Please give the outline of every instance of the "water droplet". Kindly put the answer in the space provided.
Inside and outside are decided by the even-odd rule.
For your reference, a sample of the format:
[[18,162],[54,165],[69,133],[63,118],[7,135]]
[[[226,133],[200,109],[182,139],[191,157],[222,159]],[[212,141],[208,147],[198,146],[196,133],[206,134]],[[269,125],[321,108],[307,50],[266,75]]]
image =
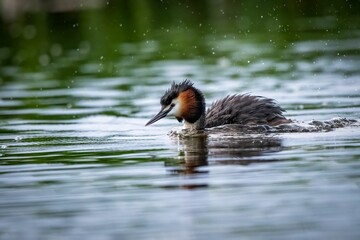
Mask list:
[[16,141],[21,141],[23,138],[21,136],[17,136],[13,139]]
[[1,145],[1,149],[6,149],[7,147],[7,145]]

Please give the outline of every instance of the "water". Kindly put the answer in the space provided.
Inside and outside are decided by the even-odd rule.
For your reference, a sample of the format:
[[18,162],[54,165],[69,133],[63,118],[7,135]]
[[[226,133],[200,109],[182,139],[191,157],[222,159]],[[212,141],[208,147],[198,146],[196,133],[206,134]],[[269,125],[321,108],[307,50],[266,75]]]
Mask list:
[[[110,58],[105,54],[94,57],[89,55],[94,46],[84,41],[78,49],[51,45],[53,56],[39,58],[39,63],[45,65],[36,70],[7,62],[1,67],[0,108],[0,239],[240,239],[358,239],[360,235],[359,183],[360,132],[358,127],[346,127],[327,132],[266,134],[240,134],[231,137],[211,135],[180,140],[168,137],[167,133],[180,124],[174,119],[164,119],[151,126],[143,126],[160,109],[159,100],[172,81],[181,81],[188,77],[203,91],[209,104],[214,100],[231,93],[248,92],[274,98],[287,110],[286,116],[297,121],[326,120],[336,117],[360,119],[360,35],[358,30],[352,29],[336,34],[323,31],[308,33],[304,30],[303,35],[294,40],[283,39],[281,34],[251,34],[243,38],[221,33],[208,33],[207,37],[196,36],[185,46],[171,47],[168,43],[175,39],[164,30],[163,37],[141,41],[118,43],[115,49],[122,52]],[[323,18],[323,22],[328,23],[333,18]],[[4,47],[2,53],[13,50]]]

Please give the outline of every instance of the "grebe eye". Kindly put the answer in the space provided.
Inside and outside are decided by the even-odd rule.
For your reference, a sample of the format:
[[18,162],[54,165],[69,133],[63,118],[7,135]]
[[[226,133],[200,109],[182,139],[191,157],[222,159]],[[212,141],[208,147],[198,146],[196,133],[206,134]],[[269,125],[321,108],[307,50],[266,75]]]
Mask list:
[[175,105],[175,103],[173,103],[169,106],[174,107]]

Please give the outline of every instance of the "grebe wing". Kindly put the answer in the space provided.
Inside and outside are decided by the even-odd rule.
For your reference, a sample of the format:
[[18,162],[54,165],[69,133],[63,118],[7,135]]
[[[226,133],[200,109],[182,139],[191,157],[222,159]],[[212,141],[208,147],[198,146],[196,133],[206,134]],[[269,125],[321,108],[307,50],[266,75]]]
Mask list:
[[228,124],[241,124],[245,125],[250,124],[261,124],[276,125],[290,121],[283,116],[284,109],[279,106],[274,99],[259,96],[255,96],[248,94],[237,94],[231,95],[216,101],[209,107],[206,113],[206,128],[213,127]]

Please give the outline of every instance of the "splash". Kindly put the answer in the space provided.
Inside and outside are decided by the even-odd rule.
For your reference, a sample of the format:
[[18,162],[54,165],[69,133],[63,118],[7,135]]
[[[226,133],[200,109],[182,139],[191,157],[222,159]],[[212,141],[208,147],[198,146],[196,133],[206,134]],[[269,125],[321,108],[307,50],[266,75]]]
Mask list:
[[205,129],[204,131],[184,129],[173,129],[167,134],[171,137],[180,137],[197,136],[207,134],[215,134],[227,136],[235,136],[241,134],[257,134],[280,133],[293,133],[316,132],[325,132],[332,131],[338,128],[351,127],[360,127],[360,122],[359,120],[344,118],[335,118],[323,121],[317,120],[313,120],[309,122],[305,122],[293,121],[292,123],[282,124],[277,126],[261,125],[249,125],[231,124]]

